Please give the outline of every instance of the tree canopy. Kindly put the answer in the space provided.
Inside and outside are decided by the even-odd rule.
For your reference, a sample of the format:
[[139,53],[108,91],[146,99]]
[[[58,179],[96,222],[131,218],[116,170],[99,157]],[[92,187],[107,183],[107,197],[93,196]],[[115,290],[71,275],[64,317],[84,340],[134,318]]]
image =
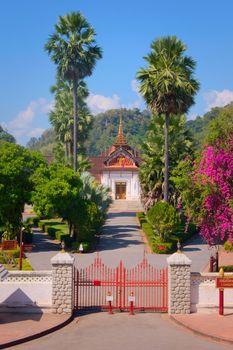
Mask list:
[[18,145],[6,142],[0,141],[0,199],[1,197],[0,206],[0,220],[1,226],[3,226],[14,239],[20,226],[25,203],[31,203],[31,194],[33,190],[33,184],[32,177],[37,167],[44,163],[43,157],[38,153],[30,151]]

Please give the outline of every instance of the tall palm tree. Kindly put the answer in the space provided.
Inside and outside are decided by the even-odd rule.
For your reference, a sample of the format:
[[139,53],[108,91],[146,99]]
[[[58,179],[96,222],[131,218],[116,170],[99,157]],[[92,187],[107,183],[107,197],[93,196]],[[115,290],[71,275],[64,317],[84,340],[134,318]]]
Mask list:
[[[72,84],[66,81],[64,81],[58,78],[57,80],[57,84],[51,87],[51,91],[54,95],[55,99],[54,108],[50,113],[49,117],[50,121],[54,128],[56,135],[57,140],[63,144],[65,144],[65,157],[68,163],[72,165],[73,151],[73,135],[72,131],[73,127],[73,121]],[[84,143],[87,137],[88,132],[93,121],[93,117],[92,117],[85,101],[85,100],[89,93],[86,85],[84,81],[80,81],[77,93],[78,94],[79,116],[77,126],[79,133],[79,141],[77,145],[79,152],[84,153]]]
[[63,79],[66,79],[72,82],[73,88],[73,121],[74,119],[73,128],[73,162],[74,170],[77,171],[77,130],[78,108],[78,99],[77,92],[80,80],[92,74],[96,61],[102,57],[102,49],[96,45],[95,36],[96,35],[94,30],[80,12],[73,12],[64,16],[60,16],[58,22],[55,26],[55,32],[51,35],[46,44],[45,47],[54,62],[57,66],[58,75]]
[[172,115],[181,115],[187,112],[190,107],[194,102],[194,97],[199,88],[199,84],[193,75],[196,64],[192,58],[184,55],[186,47],[179,39],[174,36],[167,36],[153,41],[151,45],[151,51],[148,55],[144,57],[148,64],[147,68],[141,68],[137,74],[137,78],[140,82],[140,92],[144,98],[147,104],[155,115],[165,115],[165,120],[164,131],[165,135],[164,154],[165,161],[164,180],[164,199],[167,203],[169,199],[169,171],[168,140],[168,136],[169,120]]

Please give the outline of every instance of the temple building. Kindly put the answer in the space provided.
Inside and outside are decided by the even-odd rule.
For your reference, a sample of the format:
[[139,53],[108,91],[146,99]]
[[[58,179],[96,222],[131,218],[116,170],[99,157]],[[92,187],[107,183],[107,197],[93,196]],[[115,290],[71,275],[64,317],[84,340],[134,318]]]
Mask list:
[[92,167],[90,171],[94,177],[106,187],[110,188],[112,198],[115,200],[119,199],[126,200],[140,200],[140,186],[138,173],[140,160],[139,153],[127,144],[126,140],[123,133],[122,120],[122,116],[120,116],[120,121],[118,134],[114,143],[108,150],[99,156],[95,157],[90,157]]

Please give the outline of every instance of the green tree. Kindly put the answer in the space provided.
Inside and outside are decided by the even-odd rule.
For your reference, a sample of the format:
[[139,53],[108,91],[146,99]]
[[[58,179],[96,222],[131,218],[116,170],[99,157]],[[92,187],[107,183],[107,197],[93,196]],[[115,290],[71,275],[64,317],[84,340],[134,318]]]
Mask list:
[[16,235],[22,220],[22,213],[24,209],[24,205],[31,202],[31,193],[33,189],[33,184],[32,177],[37,167],[44,163],[43,157],[39,154],[35,152],[31,152],[21,146],[6,142],[0,141],[0,199],[1,197],[0,206],[0,222],[10,235],[14,238]]
[[[55,102],[54,109],[50,113],[49,117],[55,131],[58,143],[65,145],[65,159],[67,163],[71,164],[72,159],[73,155],[73,135],[72,131],[73,127],[73,101],[72,86],[69,82],[65,81],[58,80],[57,85],[53,86],[51,89],[55,96]],[[93,117],[90,112],[85,101],[89,93],[86,84],[82,81],[80,81],[77,93],[78,94],[79,116],[78,122],[77,126],[79,134],[79,139],[77,143],[78,153],[83,155],[85,153],[84,142],[87,139],[89,131],[92,125]]]
[[58,75],[61,79],[65,79],[72,82],[73,92],[73,111],[74,115],[73,120],[73,152],[74,170],[77,171],[77,131],[78,109],[78,99],[77,92],[80,80],[92,74],[96,61],[102,57],[102,50],[96,45],[95,38],[95,32],[84,17],[78,12],[73,12],[64,16],[60,16],[58,22],[55,26],[55,32],[50,37],[45,46],[45,47],[55,64],[57,65]]
[[174,36],[163,37],[152,42],[151,47],[151,53],[144,57],[148,64],[148,67],[140,69],[137,74],[137,79],[141,82],[140,92],[153,113],[156,115],[165,115],[165,124],[164,131],[165,135],[164,156],[165,160],[164,183],[164,200],[168,203],[169,195],[169,152],[168,137],[169,119],[175,115],[181,115],[187,112],[189,108],[194,102],[194,97],[199,88],[199,83],[193,78],[195,63],[192,58],[184,55],[186,47],[179,39]]
[[[142,199],[145,209],[147,210],[157,202],[163,200],[164,167],[164,116],[160,115],[156,119],[152,118],[145,140],[142,147],[142,162],[139,171],[140,180],[142,192]],[[181,160],[192,154],[192,137],[186,125],[186,119],[184,115],[180,116],[175,116],[170,120],[169,135],[170,145],[169,150],[170,168],[175,169]],[[176,206],[180,195],[179,191],[175,188],[174,183],[172,178],[170,178],[169,185],[170,203]]]
[[0,140],[9,142],[14,143],[16,143],[16,141],[14,137],[5,130],[3,129],[1,125],[0,126]]
[[174,208],[174,207],[170,205],[166,202],[158,202],[148,211],[147,216],[149,221],[153,227],[159,235],[161,240],[165,242],[168,237],[168,235],[172,233],[176,227],[180,224],[180,220],[179,215]]

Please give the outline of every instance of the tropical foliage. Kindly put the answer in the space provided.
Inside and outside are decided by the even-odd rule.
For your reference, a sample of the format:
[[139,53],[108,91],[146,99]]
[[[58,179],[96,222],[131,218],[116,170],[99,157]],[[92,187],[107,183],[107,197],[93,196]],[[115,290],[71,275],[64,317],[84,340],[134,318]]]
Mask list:
[[0,225],[2,228],[0,231],[7,233],[9,238],[15,238],[19,230],[22,220],[22,213],[24,209],[24,205],[31,202],[31,193],[33,189],[33,185],[32,176],[39,165],[44,163],[43,157],[39,154],[28,150],[18,145],[11,143],[0,141],[0,199],[1,197],[0,206]]
[[[55,96],[55,100],[54,109],[50,113],[49,118],[55,132],[56,138],[58,145],[57,149],[59,149],[59,144],[61,147],[61,151],[59,155],[60,161],[64,160],[68,164],[72,164],[73,154],[73,106],[72,85],[68,82],[59,80],[57,85],[52,87],[51,89]],[[79,117],[77,126],[79,137],[77,144],[78,151],[80,156],[85,153],[84,142],[88,138],[88,133],[92,125],[93,119],[86,104],[84,100],[88,95],[88,90],[85,83],[82,81],[79,85],[78,91]]]
[[34,175],[34,179],[35,189],[32,198],[34,204],[34,208],[38,216],[43,217],[59,217],[68,223],[70,235],[74,240],[83,241],[93,238],[93,233],[100,227],[106,211],[110,202],[107,191],[95,183],[94,179],[90,177],[86,174],[81,176],[68,167],[57,163],[49,166],[41,166]]
[[9,142],[14,143],[16,142],[14,137],[9,133],[5,130],[4,130],[2,126],[0,124],[0,141],[5,141]]
[[182,204],[185,210],[186,214],[197,222],[200,228],[200,232],[204,239],[210,244],[218,244],[223,242],[228,239],[232,242],[233,225],[232,227],[233,217],[233,124],[232,114],[227,112],[225,108],[218,117],[209,124],[209,131],[206,137],[206,141],[199,156],[193,161],[189,159],[180,164],[179,169],[174,180],[182,195]]
[[[164,134],[163,130],[164,126],[164,116],[162,115],[152,119],[142,147],[142,163],[140,167],[140,180],[142,191],[142,201],[146,211],[157,202],[162,200],[163,196],[164,170]],[[170,145],[169,150],[170,168],[173,169],[178,165],[180,161],[192,153],[192,138],[189,131],[186,126],[186,119],[184,115],[182,116],[174,116],[170,122],[169,133]],[[176,206],[179,199],[179,192],[175,187],[172,178],[170,179],[169,194],[169,202]]]
[[158,234],[162,242],[163,241],[164,242],[173,231],[177,228],[180,223],[180,220],[179,215],[174,208],[174,207],[165,202],[158,202],[148,211],[147,216],[149,220],[149,221]]
[[73,12],[64,16],[60,16],[58,22],[55,26],[55,32],[50,37],[45,46],[45,48],[53,61],[57,66],[58,78],[69,81],[72,86],[73,94],[73,154],[74,170],[77,171],[77,131],[78,109],[78,89],[80,81],[86,77],[91,75],[95,66],[97,60],[102,57],[102,50],[96,45],[95,36],[96,35],[94,30],[80,12]]
[[164,196],[164,200],[168,203],[169,193],[169,184],[168,180],[169,172],[169,157],[168,136],[169,120],[175,115],[181,115],[187,112],[194,101],[194,96],[198,90],[199,86],[193,75],[195,67],[195,63],[191,57],[185,56],[186,46],[178,39],[174,36],[169,36],[153,41],[151,45],[151,52],[144,58],[147,62],[148,66],[139,70],[137,77],[141,84],[140,88],[140,92],[154,115],[164,115],[165,119],[164,128],[165,137],[164,138],[164,162],[165,166],[164,175],[164,186],[163,190]]

